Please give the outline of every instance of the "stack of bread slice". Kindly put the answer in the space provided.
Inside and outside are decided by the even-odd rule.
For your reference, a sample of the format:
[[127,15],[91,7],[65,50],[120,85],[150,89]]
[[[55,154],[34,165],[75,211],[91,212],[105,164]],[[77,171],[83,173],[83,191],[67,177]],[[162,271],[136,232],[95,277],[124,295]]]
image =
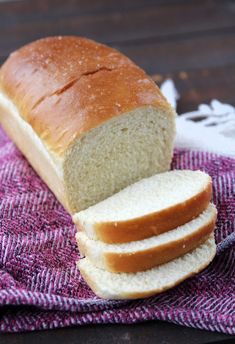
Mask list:
[[80,252],[85,258],[79,259],[78,266],[82,275],[94,292],[101,297],[112,299],[122,299],[146,297],[156,294],[172,287],[205,268],[211,261],[215,255],[216,247],[214,239],[214,231],[217,213],[215,206],[210,203],[212,192],[211,177],[201,171],[173,170],[144,179],[126,188],[105,200],[89,208],[74,215],[73,219],[79,230],[76,237]]

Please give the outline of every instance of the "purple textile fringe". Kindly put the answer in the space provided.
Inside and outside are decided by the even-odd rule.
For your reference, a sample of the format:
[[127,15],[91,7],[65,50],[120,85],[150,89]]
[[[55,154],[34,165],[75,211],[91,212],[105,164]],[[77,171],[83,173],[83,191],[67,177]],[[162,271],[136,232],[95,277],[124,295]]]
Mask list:
[[14,145],[0,129],[0,305],[4,306],[0,312],[0,331],[5,332],[28,331],[94,323],[132,323],[156,319],[164,320],[192,327],[231,334],[235,334],[235,201],[235,160],[205,152],[175,151],[172,168],[183,169],[202,169],[213,177],[213,200],[219,210],[216,233],[216,240],[218,244],[217,256],[207,269],[195,277],[189,279],[177,287],[162,294],[148,299],[133,301],[111,301],[103,300],[95,296],[83,280],[74,264],[79,257],[75,239],[75,229],[70,217]]

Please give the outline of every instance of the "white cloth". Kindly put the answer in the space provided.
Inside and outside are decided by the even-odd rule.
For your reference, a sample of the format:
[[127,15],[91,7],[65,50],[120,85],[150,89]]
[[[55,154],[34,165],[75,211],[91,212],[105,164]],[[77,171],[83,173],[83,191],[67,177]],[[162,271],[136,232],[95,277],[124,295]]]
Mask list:
[[[218,153],[224,155],[235,157],[235,108],[231,105],[222,103],[217,100],[212,100],[210,105],[203,104],[199,105],[198,110],[182,114],[177,117],[176,123],[177,133],[175,142],[175,146],[179,148],[190,148],[196,150],[204,150]],[[179,95],[172,80],[166,80],[161,86],[162,92],[175,109],[177,107],[177,101]]]

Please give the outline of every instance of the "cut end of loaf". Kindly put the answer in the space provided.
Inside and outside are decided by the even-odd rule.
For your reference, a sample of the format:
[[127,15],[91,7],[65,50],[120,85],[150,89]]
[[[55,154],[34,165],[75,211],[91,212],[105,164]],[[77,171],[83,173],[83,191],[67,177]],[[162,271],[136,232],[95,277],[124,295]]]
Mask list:
[[122,115],[109,121],[87,133],[74,144],[66,157],[64,165],[64,172],[65,186],[68,196],[70,207],[73,213],[80,211],[87,208],[92,205],[97,203],[133,183],[141,179],[169,169],[173,150],[173,141],[175,133],[175,127],[174,123],[175,117],[173,110],[163,110],[150,106],[146,106]]
[[109,299],[133,299],[149,297],[162,292],[173,287],[207,267],[214,257],[216,253],[216,246],[213,233],[206,242],[191,252],[186,254],[185,255],[167,263],[143,272],[131,273],[112,273],[98,268],[92,265],[88,258],[80,259],[77,265],[83,277],[94,292],[96,294],[102,298]]

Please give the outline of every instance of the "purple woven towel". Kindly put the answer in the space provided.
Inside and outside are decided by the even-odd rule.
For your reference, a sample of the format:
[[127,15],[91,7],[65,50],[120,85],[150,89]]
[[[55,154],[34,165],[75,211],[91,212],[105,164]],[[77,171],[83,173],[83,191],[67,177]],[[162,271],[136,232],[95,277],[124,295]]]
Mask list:
[[202,169],[213,177],[214,200],[219,210],[216,234],[218,246],[217,255],[213,263],[202,273],[186,281],[179,286],[158,296],[143,300],[131,301],[108,301],[97,298],[83,280],[75,267],[75,263],[79,256],[74,237],[75,230],[70,217],[8,138],[0,128],[0,305],[5,306],[1,311],[0,322],[0,330],[7,332],[52,328],[93,323],[132,323],[146,320],[159,319],[194,327],[227,333],[235,334],[235,272],[234,268],[235,256],[235,160],[211,154],[186,151],[175,151],[173,168],[182,169]]

